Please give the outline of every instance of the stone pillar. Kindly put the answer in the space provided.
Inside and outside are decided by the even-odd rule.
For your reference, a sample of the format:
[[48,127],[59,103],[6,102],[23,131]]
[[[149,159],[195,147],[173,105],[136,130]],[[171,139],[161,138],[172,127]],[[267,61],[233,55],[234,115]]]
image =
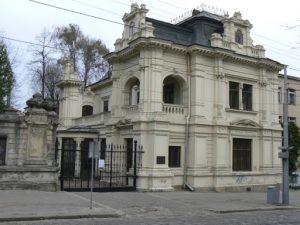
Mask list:
[[47,165],[46,157],[48,149],[47,142],[47,132],[49,124],[48,123],[48,114],[46,109],[42,108],[43,102],[42,95],[36,93],[31,99],[26,102],[29,107],[25,115],[25,120],[27,123],[27,130],[28,128],[27,138],[28,142],[27,147],[27,153],[25,163],[25,165]]
[[75,161],[75,176],[80,176],[81,170],[81,146],[82,138],[77,138],[75,139],[76,143],[76,154],[75,158],[76,156]]
[[54,191],[58,190],[58,174],[59,168],[57,163],[55,160],[55,146],[57,121],[57,117],[54,106],[48,99],[43,99],[41,94],[35,94],[31,99],[27,101],[28,108],[26,110],[25,114],[16,111],[12,109],[7,109],[6,112],[0,114],[0,134],[7,138],[6,164],[1,166],[0,181],[0,189],[32,189],[48,191]]

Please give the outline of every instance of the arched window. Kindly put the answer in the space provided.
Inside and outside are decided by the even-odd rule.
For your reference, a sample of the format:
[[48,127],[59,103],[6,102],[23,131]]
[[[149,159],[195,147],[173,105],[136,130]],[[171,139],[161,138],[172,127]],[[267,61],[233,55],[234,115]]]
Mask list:
[[140,101],[140,81],[135,77],[131,77],[127,82],[125,86],[124,94],[125,98],[125,105],[138,105]]
[[138,81],[137,83],[135,83],[132,87],[130,91],[130,103],[131,105],[135,105],[139,104],[140,93],[140,89]]
[[235,34],[235,42],[242,45],[243,43],[243,32],[242,34],[241,30],[237,30]]
[[165,77],[163,84],[163,102],[169,104],[182,104],[182,92],[180,84],[174,77],[170,76],[166,78]]
[[130,38],[134,36],[132,35],[136,32],[135,23],[132,21],[129,26],[129,36]]
[[82,107],[82,117],[92,115],[93,113],[93,107],[89,105],[85,105],[83,106]]

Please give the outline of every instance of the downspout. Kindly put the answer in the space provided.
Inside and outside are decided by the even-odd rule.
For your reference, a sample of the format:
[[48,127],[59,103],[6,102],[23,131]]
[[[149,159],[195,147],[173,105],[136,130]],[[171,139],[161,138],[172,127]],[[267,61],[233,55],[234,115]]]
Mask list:
[[188,94],[188,104],[186,120],[185,137],[185,153],[184,162],[184,166],[183,185],[185,190],[186,188],[191,191],[194,191],[194,188],[190,185],[188,183],[187,178],[187,174],[189,151],[189,125],[191,110],[191,57],[189,51],[187,54],[187,76]]

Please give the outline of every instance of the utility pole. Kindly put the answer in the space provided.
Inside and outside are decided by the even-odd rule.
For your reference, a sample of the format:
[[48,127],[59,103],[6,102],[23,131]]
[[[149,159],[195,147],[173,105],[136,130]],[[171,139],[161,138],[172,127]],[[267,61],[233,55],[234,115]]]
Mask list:
[[283,175],[282,176],[282,204],[287,205],[289,205],[289,153],[288,132],[288,104],[289,98],[288,91],[287,68],[286,64],[284,67],[284,94],[283,115],[283,144],[282,151],[279,157],[282,158]]

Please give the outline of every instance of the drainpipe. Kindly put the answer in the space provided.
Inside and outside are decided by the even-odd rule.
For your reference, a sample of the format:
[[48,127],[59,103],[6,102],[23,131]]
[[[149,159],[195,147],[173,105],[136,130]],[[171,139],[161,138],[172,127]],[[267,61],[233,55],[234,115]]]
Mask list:
[[194,188],[190,185],[188,183],[187,178],[187,174],[189,151],[189,125],[191,110],[191,58],[190,53],[187,53],[187,76],[188,94],[188,106],[186,119],[185,138],[185,151],[184,164],[184,168],[183,185],[186,190],[186,188],[189,189],[187,190],[194,191]]

